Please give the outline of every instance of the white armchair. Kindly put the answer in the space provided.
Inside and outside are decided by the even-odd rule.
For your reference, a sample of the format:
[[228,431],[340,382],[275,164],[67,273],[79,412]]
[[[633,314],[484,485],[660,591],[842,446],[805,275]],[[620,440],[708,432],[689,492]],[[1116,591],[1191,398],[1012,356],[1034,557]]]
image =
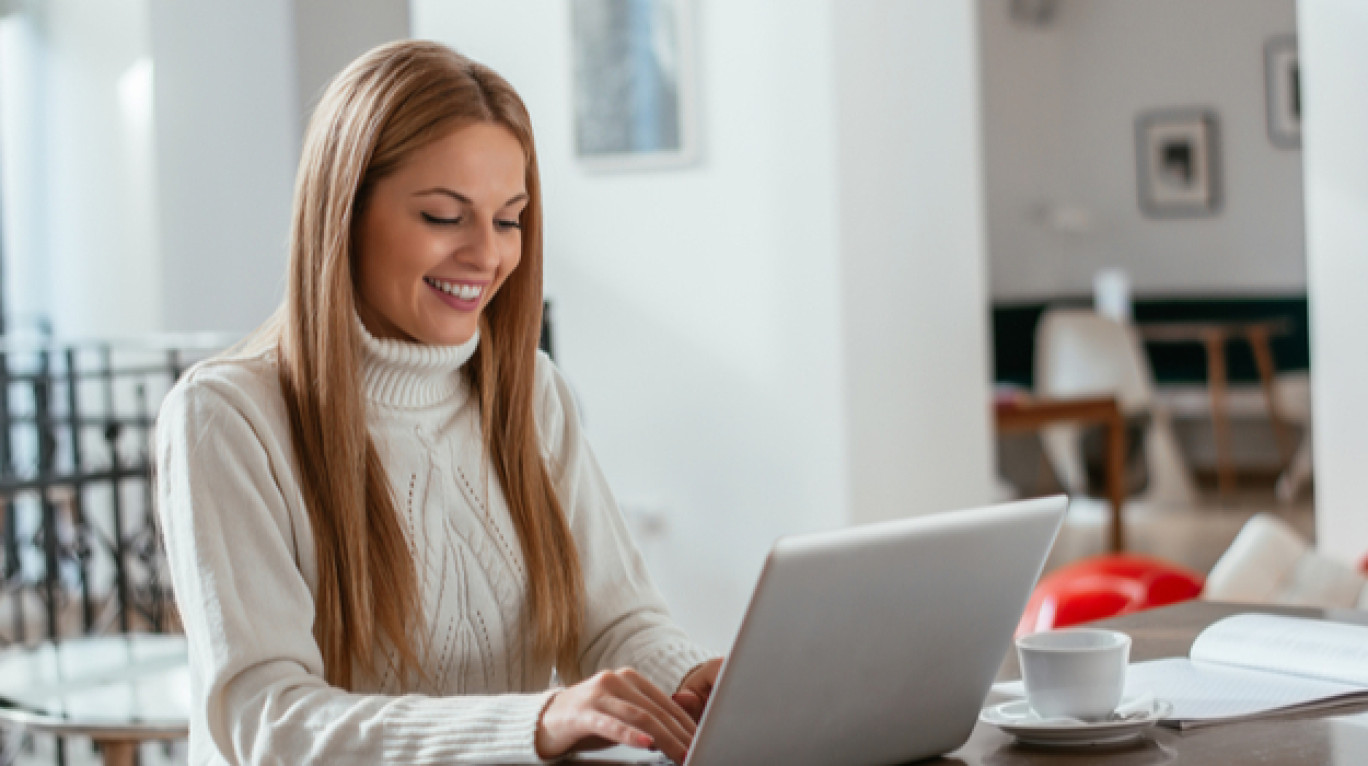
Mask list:
[[1214,567],[1207,579],[1203,597],[1212,600],[1256,603],[1312,606],[1368,608],[1368,579],[1345,564],[1315,552],[1287,523],[1272,514],[1262,513],[1252,517]]

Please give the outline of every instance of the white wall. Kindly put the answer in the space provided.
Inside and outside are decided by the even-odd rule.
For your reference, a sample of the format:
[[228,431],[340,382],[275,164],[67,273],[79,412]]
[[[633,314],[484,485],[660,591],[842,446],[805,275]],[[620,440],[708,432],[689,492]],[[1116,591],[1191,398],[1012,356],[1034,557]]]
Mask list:
[[159,178],[160,182],[164,328],[169,330],[243,333],[263,322],[283,297],[293,187],[304,126],[326,82],[356,56],[374,46],[409,34],[407,0],[246,0],[242,2],[187,3],[176,0],[152,0],[153,44],[157,70],[156,87]]
[[421,0],[413,3],[414,34],[443,41],[499,70],[519,90],[533,115],[545,192],[547,293],[553,299],[558,359],[579,393],[592,444],[618,496],[628,510],[662,513],[669,527],[668,543],[646,541],[653,568],[678,617],[708,644],[727,646],[762,558],[774,535],[840,524],[845,520],[846,495],[840,398],[832,99],[832,67],[828,3],[731,0],[698,3],[695,11],[704,147],[700,164],[667,172],[598,174],[586,171],[573,157],[568,3],[542,3],[510,25],[507,7],[498,3]]
[[[1028,299],[1090,292],[1093,272],[1108,265],[1126,269],[1138,293],[1296,294],[1305,288],[1300,151],[1275,148],[1267,138],[1263,46],[1271,37],[1296,31],[1294,0],[1060,0],[1054,23],[1040,28],[1017,26],[1008,21],[1008,0],[982,0],[992,293],[995,300]],[[1215,217],[1173,220],[1145,218],[1137,203],[1134,134],[1135,117],[1148,109],[1194,106],[1214,109],[1219,119],[1222,205]],[[1080,235],[1057,231],[1042,224],[1042,211],[1049,206],[1079,207],[1089,213],[1090,229]]]
[[304,125],[329,81],[353,59],[381,42],[408,37],[410,28],[408,0],[292,0],[294,12],[295,53],[297,74],[297,92],[301,103],[300,124]]
[[229,3],[188,3],[177,0],[151,0],[152,43],[155,65],[155,108],[163,291],[160,302],[166,330],[247,332],[266,319],[282,298],[293,180],[299,151],[300,131],[291,6],[274,0],[245,0]]
[[1322,551],[1356,565],[1368,549],[1368,416],[1368,355],[1362,353],[1364,330],[1368,325],[1368,307],[1364,301],[1364,286],[1368,284],[1368,182],[1368,101],[1364,96],[1368,75],[1368,6],[1359,0],[1301,0],[1299,14],[1304,100],[1303,142],[1305,159],[1307,241],[1312,351],[1317,373],[1313,381],[1318,545]]
[[843,342],[852,512],[855,521],[871,521],[982,503],[991,498],[993,457],[988,419],[987,290],[976,14],[974,2],[901,2],[897,0],[844,0],[834,20],[837,45]]
[[[972,504],[988,497],[990,482],[984,267],[973,14],[969,0],[918,3],[751,0],[705,0],[693,4],[704,147],[697,166],[658,172],[594,173],[578,165],[573,155],[568,3],[543,3],[511,25],[505,5],[471,1],[419,0],[413,3],[414,34],[446,42],[503,73],[527,100],[537,132],[547,210],[547,293],[554,300],[559,362],[579,391],[592,444],[628,513],[661,513],[669,532],[644,542],[653,570],[682,624],[714,647],[728,645],[765,552],[779,534]],[[942,111],[943,121],[926,123],[919,105],[926,100]],[[881,56],[892,60],[895,73],[869,71]]]

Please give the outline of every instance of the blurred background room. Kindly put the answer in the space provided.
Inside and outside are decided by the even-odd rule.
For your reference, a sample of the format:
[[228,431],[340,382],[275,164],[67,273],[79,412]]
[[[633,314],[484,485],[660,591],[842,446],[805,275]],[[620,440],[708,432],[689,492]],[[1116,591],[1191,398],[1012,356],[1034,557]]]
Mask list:
[[[730,645],[767,549],[778,536],[1065,491],[1078,499],[1046,569],[1124,550],[1206,575],[1253,515],[1270,512],[1323,557],[1357,569],[1368,545],[1368,355],[1362,355],[1368,276],[1368,12],[1356,0],[395,0],[0,0],[0,634],[0,652],[50,639],[178,630],[149,508],[147,436],[160,399],[184,368],[256,328],[281,301],[293,182],[304,126],[326,82],[357,55],[385,41],[414,36],[441,41],[503,73],[528,103],[536,132],[545,208],[546,344],[575,390],[591,443],[659,585],[683,627],[720,652]],[[99,762],[88,740],[0,732],[0,763]],[[181,762],[184,744],[143,746],[143,762]]]

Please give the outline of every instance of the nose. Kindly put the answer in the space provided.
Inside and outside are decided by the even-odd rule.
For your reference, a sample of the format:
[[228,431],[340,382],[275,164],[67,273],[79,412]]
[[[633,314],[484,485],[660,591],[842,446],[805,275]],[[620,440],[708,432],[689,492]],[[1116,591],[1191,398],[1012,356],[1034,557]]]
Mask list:
[[495,221],[489,220],[484,222],[474,230],[462,255],[463,260],[486,271],[492,271],[496,269],[500,260],[499,253],[500,244]]

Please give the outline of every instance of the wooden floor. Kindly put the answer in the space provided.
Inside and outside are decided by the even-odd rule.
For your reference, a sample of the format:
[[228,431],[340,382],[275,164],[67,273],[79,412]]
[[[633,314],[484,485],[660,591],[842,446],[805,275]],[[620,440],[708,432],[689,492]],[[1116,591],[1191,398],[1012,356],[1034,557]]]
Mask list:
[[[1310,542],[1314,540],[1314,516],[1312,500],[1306,496],[1289,506],[1278,504],[1270,487],[1253,486],[1241,490],[1224,500],[1217,498],[1213,490],[1202,489],[1203,499],[1194,507],[1159,507],[1132,500],[1124,510],[1128,550],[1169,560],[1206,574],[1218,560],[1250,517],[1259,512],[1275,513],[1287,521]],[[1046,566],[1047,571],[1083,557],[1103,552],[1109,511],[1102,501],[1076,500],[1071,508],[1069,516]]]

